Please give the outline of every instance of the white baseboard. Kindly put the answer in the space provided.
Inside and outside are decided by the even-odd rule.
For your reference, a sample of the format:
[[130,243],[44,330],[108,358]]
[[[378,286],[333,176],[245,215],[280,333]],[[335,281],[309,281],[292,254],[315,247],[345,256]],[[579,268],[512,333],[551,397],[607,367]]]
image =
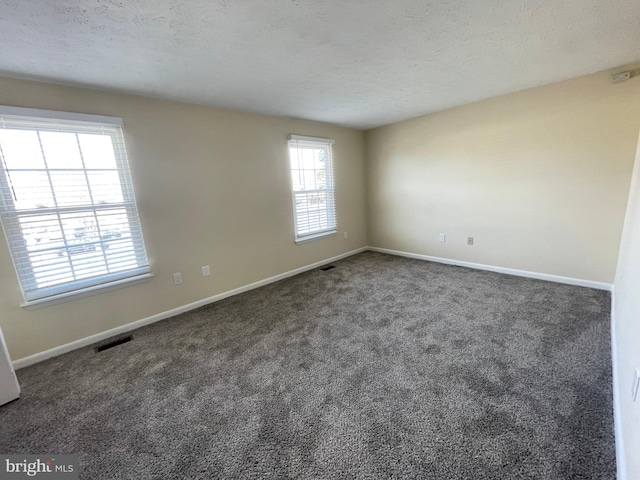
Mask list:
[[364,247],[274,276],[225,292],[185,305],[166,311],[102,332],[38,353],[12,361],[15,370],[23,368],[63,354],[130,331],[232,296],[284,279],[341,259],[369,250],[389,254],[453,265],[543,280],[611,291],[611,284],[512,269],[436,257],[375,247]]
[[623,440],[622,421],[620,406],[619,383],[619,377],[616,336],[615,319],[615,287],[611,294],[611,348],[612,370],[613,405],[614,421],[614,427],[616,454],[617,480],[626,480],[626,460]]
[[105,339],[131,331],[136,329],[171,317],[232,296],[249,291],[316,268],[326,264],[366,251],[368,247],[363,247],[352,251],[286,272],[231,290],[166,311],[108,330],[41,352],[12,361],[13,368],[17,370],[95,343]]
[[369,247],[368,250],[394,255],[423,260],[452,265],[465,267],[474,269],[490,271],[511,275],[536,279],[603,290],[612,291],[612,284],[568,277],[559,276],[495,266],[443,258],[388,249],[375,247]]

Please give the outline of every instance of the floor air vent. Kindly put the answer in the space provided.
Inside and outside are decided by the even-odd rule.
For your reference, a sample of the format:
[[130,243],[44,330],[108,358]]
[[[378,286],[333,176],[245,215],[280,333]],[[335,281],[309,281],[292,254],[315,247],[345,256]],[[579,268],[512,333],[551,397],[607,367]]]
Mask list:
[[130,335],[125,337],[124,337],[105,344],[95,347],[95,352],[98,353],[103,351],[114,347],[131,341],[134,338]]
[[336,268],[335,266],[331,265],[324,267],[319,270],[326,271]]

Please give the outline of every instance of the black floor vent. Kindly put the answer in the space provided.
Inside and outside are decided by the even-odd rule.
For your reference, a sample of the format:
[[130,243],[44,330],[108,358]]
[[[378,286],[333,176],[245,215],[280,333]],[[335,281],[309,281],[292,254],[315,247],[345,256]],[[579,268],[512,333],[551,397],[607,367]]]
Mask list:
[[95,347],[95,352],[98,353],[103,351],[114,347],[131,341],[133,338],[130,334],[129,336],[123,337],[121,338],[105,344]]
[[324,267],[319,270],[326,271],[336,268],[335,266],[331,265]]

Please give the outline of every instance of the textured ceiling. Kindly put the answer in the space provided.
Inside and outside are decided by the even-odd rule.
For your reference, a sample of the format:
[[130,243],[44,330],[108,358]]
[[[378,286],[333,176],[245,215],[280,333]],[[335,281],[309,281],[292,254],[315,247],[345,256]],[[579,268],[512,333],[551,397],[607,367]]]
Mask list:
[[640,60],[640,1],[631,0],[217,0],[0,0],[0,74],[5,75],[108,89],[260,113],[322,121],[362,128],[368,128],[514,91],[585,74]]

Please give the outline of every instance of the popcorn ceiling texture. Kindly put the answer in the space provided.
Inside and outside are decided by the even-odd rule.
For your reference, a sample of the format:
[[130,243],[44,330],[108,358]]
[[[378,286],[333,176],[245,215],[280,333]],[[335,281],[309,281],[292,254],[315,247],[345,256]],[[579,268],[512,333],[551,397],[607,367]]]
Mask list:
[[353,0],[246,0],[238,1],[150,0],[128,1],[106,0],[8,0],[0,8],[0,74],[116,90],[247,111],[335,123],[360,128],[373,127],[494,96],[639,61],[640,28],[640,4],[635,0],[604,2],[600,0],[541,1],[515,0]]
[[79,453],[83,479],[260,479],[264,478],[443,479],[615,479],[615,470],[609,337],[609,293],[601,291],[366,252],[336,263],[337,268],[325,272],[316,270],[236,296],[133,332],[133,341],[96,354],[88,347],[18,371],[23,397],[0,408],[0,453]]

